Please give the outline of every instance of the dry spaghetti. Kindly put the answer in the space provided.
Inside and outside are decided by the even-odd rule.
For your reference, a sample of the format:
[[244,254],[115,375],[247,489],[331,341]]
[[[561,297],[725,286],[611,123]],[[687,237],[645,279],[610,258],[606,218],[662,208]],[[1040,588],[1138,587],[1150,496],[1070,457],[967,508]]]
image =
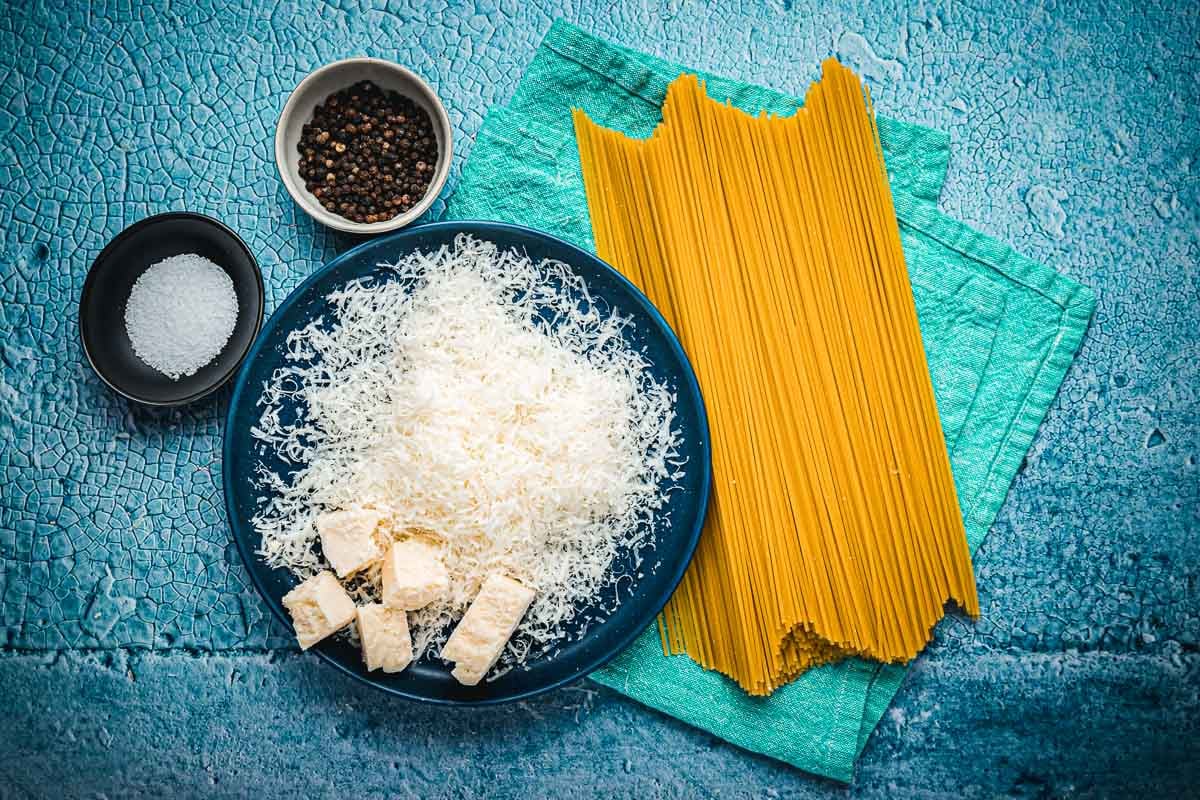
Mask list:
[[634,140],[599,126],[577,109],[575,125],[597,251],[647,292],[672,323],[694,363],[711,417],[715,498],[695,560],[659,621],[664,647],[730,676],[751,694],[767,694],[815,664],[858,653],[886,661],[909,660],[925,645],[949,598],[976,616],[978,603],[965,535],[925,357],[870,100],[854,73],[830,59],[794,117],[751,116],[708,98],[699,79],[684,74],[670,85],[660,125],[648,140]]

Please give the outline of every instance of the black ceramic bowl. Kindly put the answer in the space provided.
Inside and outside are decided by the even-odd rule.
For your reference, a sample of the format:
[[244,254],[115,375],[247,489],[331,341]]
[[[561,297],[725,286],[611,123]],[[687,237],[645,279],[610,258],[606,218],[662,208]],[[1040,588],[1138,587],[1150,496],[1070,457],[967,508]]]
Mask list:
[[[189,212],[170,212],[146,218],[126,228],[107,245],[93,263],[83,287],[79,313],[80,332],[84,352],[99,377],[114,390],[128,398],[149,405],[170,406],[192,402],[212,393],[229,380],[236,372],[262,326],[265,288],[254,256],[242,240],[229,228],[211,217]],[[168,257],[191,252],[206,257],[223,268],[233,281],[238,303],[238,316],[232,336],[215,359],[192,375],[173,380],[141,361],[133,350],[124,322],[125,307],[135,280],[152,265]]]

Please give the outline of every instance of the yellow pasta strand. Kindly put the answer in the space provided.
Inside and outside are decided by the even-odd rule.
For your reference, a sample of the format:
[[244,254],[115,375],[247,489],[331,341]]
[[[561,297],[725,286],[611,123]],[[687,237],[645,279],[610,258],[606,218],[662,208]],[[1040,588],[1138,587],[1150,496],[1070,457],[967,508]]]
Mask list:
[[573,118],[597,251],[647,293],[672,325],[693,362],[709,408],[713,456],[713,501],[693,563],[657,623],[665,653],[684,654],[731,677],[751,694],[767,694],[810,667],[856,654],[891,662],[909,660],[924,646],[948,599],[977,616],[978,604],[969,554],[924,352],[869,95],[852,72],[831,59],[793,117],[752,116],[708,98],[699,79],[684,74],[669,86],[662,123],[648,140],[634,140],[596,125],[577,109]]

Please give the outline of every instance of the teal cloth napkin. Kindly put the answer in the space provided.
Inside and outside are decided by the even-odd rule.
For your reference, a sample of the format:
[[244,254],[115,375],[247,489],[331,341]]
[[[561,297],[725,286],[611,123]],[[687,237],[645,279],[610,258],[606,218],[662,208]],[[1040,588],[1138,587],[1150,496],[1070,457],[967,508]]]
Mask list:
[[[1021,462],[1078,348],[1095,304],[1091,291],[941,213],[935,208],[949,161],[949,139],[944,133],[879,117],[879,126],[925,346],[971,549],[977,548],[993,521]],[[552,26],[508,106],[492,110],[483,124],[445,217],[491,219],[531,225],[594,251],[570,110],[580,106],[598,123],[637,137],[648,136],[658,121],[667,86],[684,68],[602,41],[560,20]],[[591,675],[595,681],[740,746],[837,780],[850,781],[854,762],[899,687],[907,668],[855,659],[811,670],[765,699],[748,696],[723,675],[703,669],[685,656],[665,657],[653,626],[607,667]],[[709,94],[751,112],[791,113],[800,101],[771,90],[705,74]]]

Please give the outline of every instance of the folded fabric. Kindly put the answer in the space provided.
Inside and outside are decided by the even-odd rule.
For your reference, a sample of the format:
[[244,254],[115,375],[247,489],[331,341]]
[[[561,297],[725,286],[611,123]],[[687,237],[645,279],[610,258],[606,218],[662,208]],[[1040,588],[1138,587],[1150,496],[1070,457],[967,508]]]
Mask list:
[[[982,542],[1079,345],[1095,303],[1091,291],[941,213],[935,208],[949,160],[949,139],[940,132],[879,117],[879,127],[938,406],[972,551]],[[685,68],[605,42],[559,20],[551,27],[508,107],[494,109],[484,122],[447,209],[447,218],[483,218],[530,225],[594,250],[569,109],[580,106],[598,123],[641,138],[654,130],[668,83]],[[750,697],[722,675],[703,669],[685,656],[665,657],[653,627],[607,667],[591,675],[593,680],[740,746],[838,780],[849,781],[856,758],[899,687],[906,668],[855,659],[811,670],[765,699]],[[800,101],[771,90],[701,73],[711,95],[751,112],[792,113]]]

